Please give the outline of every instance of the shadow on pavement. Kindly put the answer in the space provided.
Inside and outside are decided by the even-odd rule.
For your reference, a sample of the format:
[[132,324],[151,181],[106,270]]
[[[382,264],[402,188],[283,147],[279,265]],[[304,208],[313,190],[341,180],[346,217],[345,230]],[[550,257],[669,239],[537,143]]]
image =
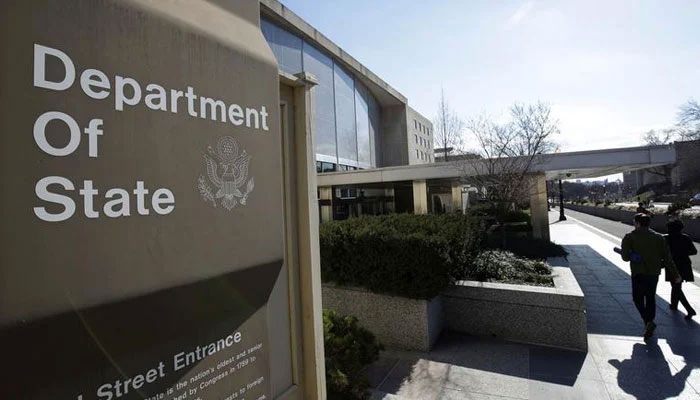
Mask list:
[[[640,399],[662,399],[677,396],[683,391],[691,371],[695,367],[700,366],[700,325],[692,320],[685,320],[683,311],[670,311],[668,302],[657,294],[656,299],[656,322],[658,326],[654,336],[643,343],[634,343],[628,359],[609,358],[608,363],[616,369],[618,387],[625,392]],[[632,300],[631,289],[631,277],[612,262],[587,245],[565,245],[569,253],[570,266],[585,296],[587,315],[588,333],[617,336],[628,336],[633,340],[640,340],[644,325]],[[659,340],[665,343],[673,354],[665,355],[682,358],[684,366],[677,374],[659,347]],[[656,292],[669,289],[662,273]],[[610,348],[613,353],[619,349]]]
[[[562,396],[576,395],[591,398],[609,388],[624,397],[626,393],[641,399],[662,399],[683,394],[692,369],[700,367],[700,325],[693,321],[685,321],[683,312],[671,312],[666,301],[657,295],[657,335],[645,343],[641,342],[642,323],[631,297],[631,278],[627,273],[588,245],[567,245],[569,265],[585,295],[589,341],[589,353],[585,353],[504,341],[495,338],[471,336],[445,332],[431,352],[387,351],[370,370],[372,387],[383,393],[399,394],[408,398],[453,398],[446,394],[452,389],[464,393],[478,393],[514,397],[528,397],[530,392],[538,388],[559,387],[570,391],[562,392]],[[662,281],[658,283],[660,290],[667,283]]]
[[679,372],[673,374],[667,362],[658,362],[659,358],[663,360],[663,355],[656,338],[652,338],[643,343],[634,344],[632,353],[629,359],[622,360],[612,359],[607,362],[618,370],[618,387],[627,393],[639,399],[660,400],[678,396],[685,390],[686,382],[693,368],[690,364],[686,364]]

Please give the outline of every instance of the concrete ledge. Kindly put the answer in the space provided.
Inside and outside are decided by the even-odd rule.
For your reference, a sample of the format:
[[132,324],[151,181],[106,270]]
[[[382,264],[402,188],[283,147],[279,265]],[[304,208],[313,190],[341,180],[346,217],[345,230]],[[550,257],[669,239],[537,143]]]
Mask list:
[[583,293],[564,259],[549,259],[553,267],[555,287],[551,288],[520,285],[463,281],[445,291],[442,296],[443,316],[447,329],[468,334],[494,336],[508,340],[587,351],[587,334],[584,298]]
[[[632,226],[635,212],[612,208],[589,206],[582,205],[566,204],[564,208],[604,218],[622,222]],[[700,219],[681,218],[685,227],[683,231],[694,240],[699,242],[700,238]],[[667,233],[666,224],[669,218],[664,214],[654,214],[651,224],[651,228],[658,232]]]
[[323,308],[332,309],[342,314],[357,316],[360,325],[372,332],[377,338],[379,342],[387,347],[408,350],[430,351],[443,328],[441,300],[439,296],[431,300],[418,300],[401,297],[376,294],[363,289],[341,287],[329,284],[324,284],[322,290]]

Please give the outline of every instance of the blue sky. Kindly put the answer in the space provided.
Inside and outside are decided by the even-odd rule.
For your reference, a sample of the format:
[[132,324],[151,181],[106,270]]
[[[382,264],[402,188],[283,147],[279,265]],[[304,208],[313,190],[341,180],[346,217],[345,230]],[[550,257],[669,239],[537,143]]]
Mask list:
[[282,0],[286,5],[407,97],[411,106],[430,118],[434,116],[441,86],[452,105],[464,119],[486,113],[499,120],[513,101],[530,102],[539,100],[551,104],[563,130],[559,140],[563,151],[571,151],[640,145],[641,134],[650,129],[663,128],[674,123],[678,106],[692,97],[700,100],[700,1],[688,0],[656,1],[539,1],[481,0],[429,1],[363,0],[346,1]]

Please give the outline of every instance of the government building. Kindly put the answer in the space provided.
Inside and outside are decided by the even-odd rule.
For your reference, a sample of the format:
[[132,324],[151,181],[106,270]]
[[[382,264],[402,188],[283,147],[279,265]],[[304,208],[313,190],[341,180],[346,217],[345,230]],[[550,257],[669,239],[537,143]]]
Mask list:
[[318,173],[356,170],[403,165],[424,164],[434,162],[433,149],[433,127],[431,121],[409,106],[407,98],[282,4],[274,0],[261,0],[261,29],[277,60],[281,71],[291,75],[309,73],[318,81],[314,88],[313,113],[316,166]]

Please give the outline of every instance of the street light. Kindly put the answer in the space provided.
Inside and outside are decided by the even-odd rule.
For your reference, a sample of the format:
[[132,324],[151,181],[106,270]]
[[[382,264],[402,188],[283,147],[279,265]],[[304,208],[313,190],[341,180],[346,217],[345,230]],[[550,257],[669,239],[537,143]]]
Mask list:
[[562,181],[563,180],[559,179],[559,195],[560,205],[559,203],[560,212],[559,221],[565,221],[567,220],[564,214],[564,205],[563,186]]

